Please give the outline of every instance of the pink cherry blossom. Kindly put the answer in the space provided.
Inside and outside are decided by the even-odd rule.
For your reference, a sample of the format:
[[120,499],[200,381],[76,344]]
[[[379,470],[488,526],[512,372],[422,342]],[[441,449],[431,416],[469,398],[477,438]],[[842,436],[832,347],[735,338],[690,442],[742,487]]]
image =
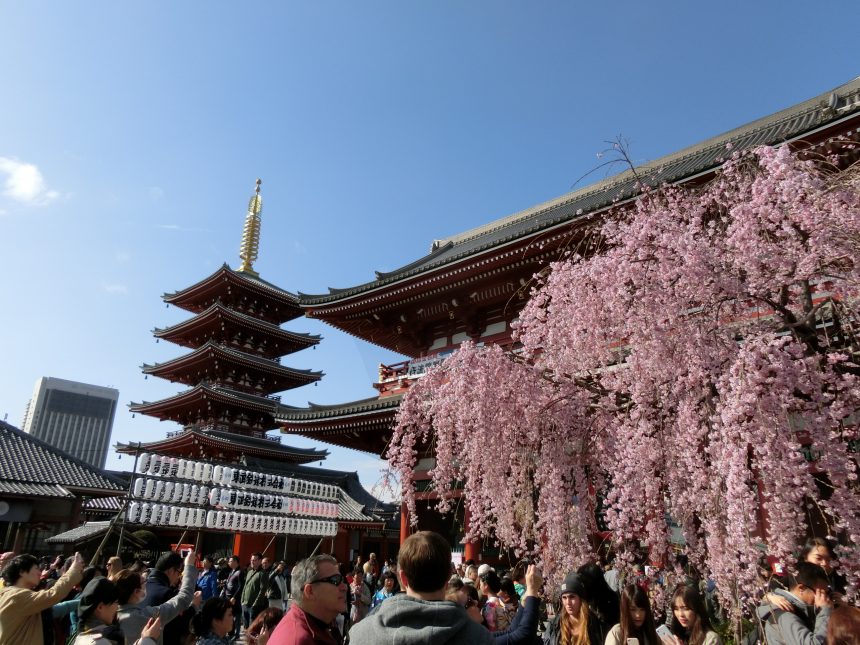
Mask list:
[[[860,402],[857,293],[860,268],[860,182],[855,171],[826,174],[785,146],[733,154],[714,180],[704,186],[644,190],[633,208],[618,209],[589,232],[589,252],[555,261],[539,276],[515,331],[524,351],[519,356],[467,343],[415,385],[403,401],[387,457],[403,486],[404,500],[415,518],[413,471],[420,455],[435,454],[432,482],[442,511],[450,510],[462,492],[471,517],[470,538],[491,537],[505,546],[537,555],[554,581],[595,555],[596,510],[601,502],[621,568],[628,568],[644,555],[672,569],[675,556],[668,516],[680,527],[688,560],[716,583],[723,603],[737,619],[762,593],[756,565],[763,554],[790,563],[813,514],[848,545],[860,543],[860,502],[856,455],[848,449],[858,436],[855,425]],[[860,556],[853,545],[839,548],[839,565],[854,593],[860,580]],[[820,457],[810,467],[800,450],[805,446]]]

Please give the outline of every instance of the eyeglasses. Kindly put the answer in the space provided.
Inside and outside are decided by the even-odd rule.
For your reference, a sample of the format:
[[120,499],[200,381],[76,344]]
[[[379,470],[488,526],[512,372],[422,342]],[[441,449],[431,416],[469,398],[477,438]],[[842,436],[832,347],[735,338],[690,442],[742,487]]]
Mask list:
[[331,584],[335,586],[339,586],[343,583],[344,579],[343,575],[337,574],[328,577],[315,580],[312,581],[308,584],[325,583]]

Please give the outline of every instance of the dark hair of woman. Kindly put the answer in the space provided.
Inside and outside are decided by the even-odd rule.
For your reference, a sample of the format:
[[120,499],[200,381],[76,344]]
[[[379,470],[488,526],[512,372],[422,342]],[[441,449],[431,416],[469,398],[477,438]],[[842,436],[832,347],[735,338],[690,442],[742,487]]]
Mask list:
[[[712,629],[701,594],[695,588],[685,585],[679,585],[674,591],[670,605],[672,609],[672,619],[670,627],[671,631],[688,645],[702,645],[708,631]],[[695,613],[694,618],[686,628],[681,625],[674,613],[675,607],[681,603]]]
[[841,605],[832,611],[828,624],[827,636],[826,645],[860,645],[860,609],[849,605]]
[[489,571],[480,576],[480,581],[485,584],[493,594],[497,594],[501,589],[501,582],[497,574],[493,571]]
[[83,571],[81,580],[79,584],[80,589],[84,589],[87,585],[87,584],[97,577],[103,577],[103,574],[100,568],[96,566],[87,566]]
[[120,605],[124,605],[128,604],[130,599],[134,592],[141,588],[144,583],[140,574],[129,569],[124,569],[117,574],[114,581],[118,594],[118,601]]
[[515,604],[519,604],[519,596],[516,591],[513,580],[506,576],[501,579],[500,586],[500,591],[504,592]]
[[283,610],[275,607],[270,607],[263,610],[254,620],[249,626],[248,633],[255,637],[259,636],[264,624],[269,634],[271,634],[282,618],[284,614]]
[[577,571],[591,595],[589,603],[591,609],[607,630],[619,622],[620,609],[618,595],[607,583],[602,569],[596,563],[591,563],[580,566]]
[[221,620],[227,612],[231,610],[231,605],[227,599],[219,597],[214,597],[206,601],[198,612],[194,616],[191,623],[191,630],[193,634],[199,637],[203,637],[209,634],[212,629],[212,623],[216,620]]
[[823,538],[817,537],[815,538],[809,538],[804,545],[800,553],[798,560],[801,561],[806,561],[808,556],[815,548],[822,547],[827,549],[832,558],[834,553],[832,543]]
[[[653,616],[647,592],[643,587],[635,584],[629,584],[622,589],[620,604],[620,643],[626,643],[628,638],[637,638],[641,644],[654,645],[660,645],[661,641],[657,634]],[[634,623],[632,615],[634,608],[645,612],[644,622],[637,628]]]

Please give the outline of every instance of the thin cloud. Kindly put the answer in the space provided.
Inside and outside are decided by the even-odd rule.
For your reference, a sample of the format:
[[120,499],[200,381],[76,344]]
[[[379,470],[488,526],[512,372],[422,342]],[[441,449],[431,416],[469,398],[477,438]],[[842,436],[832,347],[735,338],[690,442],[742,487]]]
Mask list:
[[111,284],[106,283],[102,284],[102,288],[106,293],[114,295],[120,295],[128,293],[128,289],[127,285],[116,283]]
[[26,205],[41,206],[48,204],[59,197],[59,192],[48,188],[41,172],[35,164],[24,162],[14,158],[6,157],[0,157],[0,181],[2,181],[2,195],[13,200]]
[[167,230],[187,232],[203,232],[208,233],[212,230],[205,228],[184,227],[177,224],[159,224],[156,228]]
[[152,200],[155,201],[161,200],[164,196],[164,191],[161,187],[153,186],[148,189],[149,195]]

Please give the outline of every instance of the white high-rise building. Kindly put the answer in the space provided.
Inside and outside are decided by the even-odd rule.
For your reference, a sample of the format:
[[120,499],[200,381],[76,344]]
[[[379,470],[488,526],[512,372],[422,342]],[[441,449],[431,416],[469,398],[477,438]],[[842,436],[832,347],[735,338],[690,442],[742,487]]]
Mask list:
[[45,442],[97,468],[105,467],[111,432],[119,395],[119,390],[51,377],[42,377],[37,381],[32,398],[27,406],[23,426],[24,431]]

